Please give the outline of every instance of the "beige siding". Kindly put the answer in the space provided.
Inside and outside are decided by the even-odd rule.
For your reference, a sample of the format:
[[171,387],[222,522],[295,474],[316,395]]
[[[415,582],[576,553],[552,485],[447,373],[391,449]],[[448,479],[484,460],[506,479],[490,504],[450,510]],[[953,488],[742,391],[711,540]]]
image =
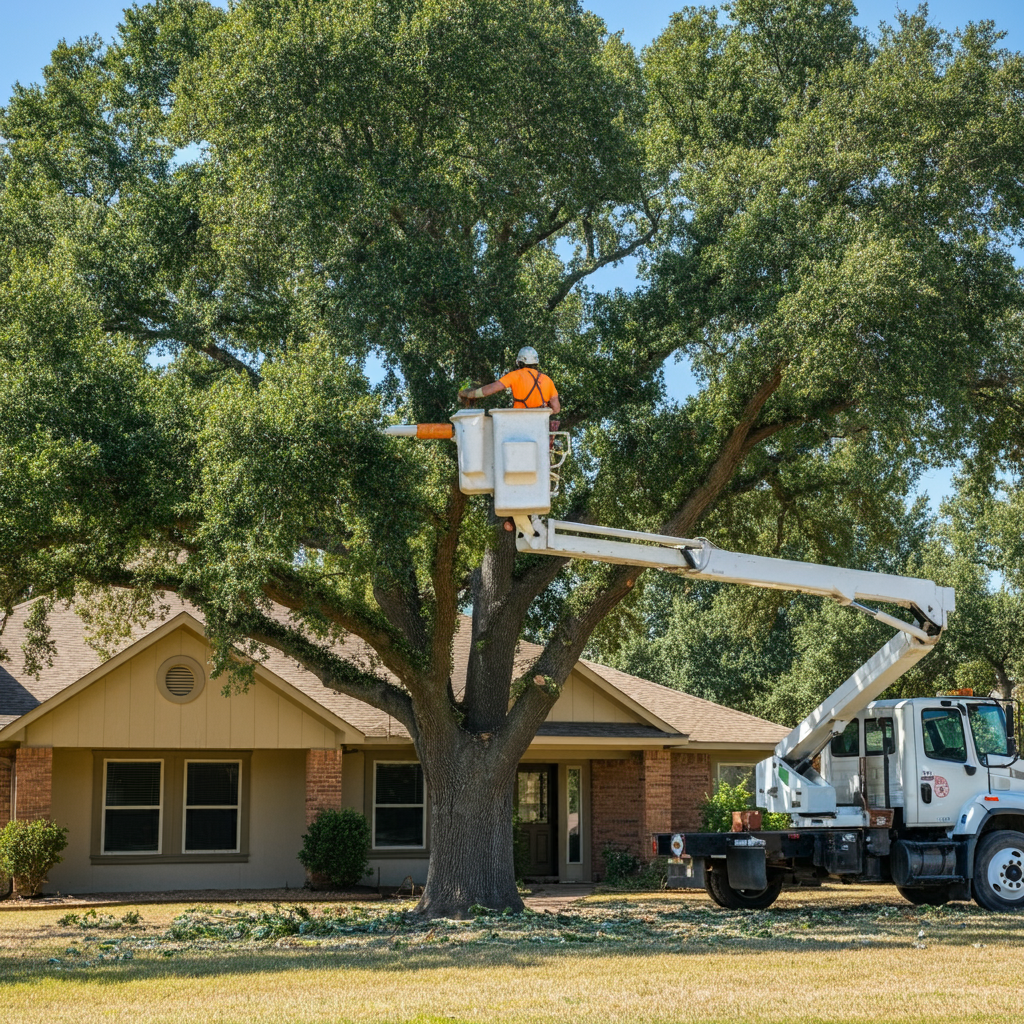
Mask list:
[[342,779],[342,806],[366,814],[364,803],[364,784],[365,758],[363,752],[346,752],[343,756]]
[[637,723],[648,724],[621,704],[613,700],[588,681],[573,673],[566,682],[558,699],[548,716],[548,721],[564,722]]
[[53,819],[69,828],[69,843],[62,862],[51,870],[45,891],[69,893],[157,891],[167,889],[213,889],[302,887],[306,874],[296,858],[305,828],[305,754],[300,750],[254,750],[251,760],[249,855],[247,861],[226,863],[115,863],[93,864],[90,857],[93,801],[93,756],[90,750],[56,748],[53,760]]
[[209,648],[191,632],[180,628],[108,673],[28,726],[25,743],[30,746],[136,749],[230,749],[335,748],[337,740],[334,730],[266,682],[260,679],[246,693],[225,697],[221,694],[222,680],[208,680],[200,696],[184,705],[167,702],[156,686],[157,669],[167,658],[183,654],[193,658],[210,671]]

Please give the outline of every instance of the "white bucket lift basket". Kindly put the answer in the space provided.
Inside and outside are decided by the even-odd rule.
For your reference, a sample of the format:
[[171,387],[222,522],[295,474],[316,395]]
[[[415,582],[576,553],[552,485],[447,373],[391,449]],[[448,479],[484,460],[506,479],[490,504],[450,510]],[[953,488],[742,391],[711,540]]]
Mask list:
[[[550,512],[552,493],[558,493],[558,471],[569,451],[568,433],[562,432],[551,433],[549,426],[550,408],[524,409],[461,410],[451,417],[458,449],[460,488],[466,494],[494,493],[494,513],[499,516],[542,515]],[[551,438],[566,439],[554,452],[551,447]]]

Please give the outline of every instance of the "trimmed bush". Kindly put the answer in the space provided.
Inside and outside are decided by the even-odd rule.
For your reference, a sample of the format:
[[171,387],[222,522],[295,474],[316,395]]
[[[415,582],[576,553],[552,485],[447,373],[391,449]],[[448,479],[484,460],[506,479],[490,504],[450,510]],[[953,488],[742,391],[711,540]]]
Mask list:
[[613,885],[622,883],[638,872],[640,865],[639,859],[634,855],[628,852],[616,849],[610,846],[605,846],[602,853],[606,868],[606,882]]
[[324,875],[334,888],[350,888],[359,883],[368,872],[369,864],[368,857],[371,839],[369,822],[363,814],[350,809],[335,810],[325,809],[318,814],[303,837],[303,847],[297,858],[310,873]]
[[[732,827],[732,812],[751,810],[751,793],[744,782],[732,785],[719,779],[712,796],[708,797],[699,805],[700,823],[699,832],[730,832]],[[780,831],[790,827],[789,815],[782,813],[771,813],[762,809],[761,831]]]
[[68,829],[45,818],[31,821],[11,821],[0,830],[0,874],[14,879],[18,895],[31,897],[37,894],[51,868],[62,861],[61,854],[68,844]]

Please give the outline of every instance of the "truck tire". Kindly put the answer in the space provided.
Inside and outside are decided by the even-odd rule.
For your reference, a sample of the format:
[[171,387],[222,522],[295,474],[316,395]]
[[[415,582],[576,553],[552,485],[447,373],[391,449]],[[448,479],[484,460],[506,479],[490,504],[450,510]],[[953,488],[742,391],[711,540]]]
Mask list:
[[979,905],[989,910],[1004,912],[1024,909],[1024,834],[1010,830],[1000,830],[986,834],[979,843],[976,851],[973,884],[974,898]]
[[911,888],[900,886],[896,887],[901,896],[913,904],[939,906],[950,902],[950,887],[945,885],[925,887]]
[[763,909],[773,904],[780,894],[782,887],[782,878],[769,878],[768,885],[761,891],[733,889],[730,885],[725,871],[705,868],[705,888],[711,899],[718,905],[726,909]]

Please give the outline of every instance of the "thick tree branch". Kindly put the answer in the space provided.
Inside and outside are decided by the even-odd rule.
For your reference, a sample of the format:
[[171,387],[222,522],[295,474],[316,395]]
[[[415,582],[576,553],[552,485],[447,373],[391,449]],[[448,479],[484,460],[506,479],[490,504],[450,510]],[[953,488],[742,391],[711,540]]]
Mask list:
[[[676,536],[685,536],[700,519],[717,496],[724,490],[736,470],[756,443],[749,440],[756,422],[765,404],[782,383],[782,364],[775,367],[770,375],[756,390],[748,400],[742,414],[730,433],[701,485],[696,488],[676,513],[665,523],[664,532]],[[779,425],[771,433],[784,429]]]
[[577,271],[567,276],[546,304],[547,311],[552,312],[562,302],[576,284],[603,267],[626,258],[651,241],[658,229],[658,222],[657,218],[652,218],[650,229],[629,244],[621,247],[602,257],[588,263]]
[[251,625],[245,634],[251,639],[272,648],[293,659],[321,680],[326,687],[368,703],[398,720],[416,737],[416,728],[412,702],[409,694],[386,679],[364,670],[304,637],[293,629],[265,615],[254,612]]
[[456,562],[462,522],[467,503],[466,497],[459,489],[457,480],[453,480],[450,486],[446,516],[447,528],[438,532],[432,563],[432,579],[435,603],[435,619],[430,654],[431,670],[435,678],[443,678],[447,687],[450,683],[451,671],[450,639],[456,630],[458,611],[458,593],[455,580]]
[[557,700],[557,693],[550,690],[546,681],[539,675],[529,679],[524,690],[515,701],[498,731],[496,739],[500,742],[495,752],[499,766],[513,770]]
[[377,654],[385,666],[411,691],[418,691],[421,681],[419,661],[422,653],[411,648],[405,638],[388,623],[375,620],[350,608],[340,608],[331,594],[324,593],[296,572],[278,566],[274,581],[263,584],[262,593],[271,601],[291,611],[307,613],[312,609],[332,625],[365,641]]
[[[702,484],[694,490],[676,513],[666,521],[661,532],[674,536],[685,536],[726,489],[753,446],[750,441],[750,436],[765,404],[782,382],[782,367],[780,363],[749,398],[738,420],[721,447]],[[557,627],[537,664],[538,671],[560,681],[567,677],[593,631],[600,622],[633,587],[643,568],[623,565],[611,571],[611,581],[597,594],[587,609]]]

